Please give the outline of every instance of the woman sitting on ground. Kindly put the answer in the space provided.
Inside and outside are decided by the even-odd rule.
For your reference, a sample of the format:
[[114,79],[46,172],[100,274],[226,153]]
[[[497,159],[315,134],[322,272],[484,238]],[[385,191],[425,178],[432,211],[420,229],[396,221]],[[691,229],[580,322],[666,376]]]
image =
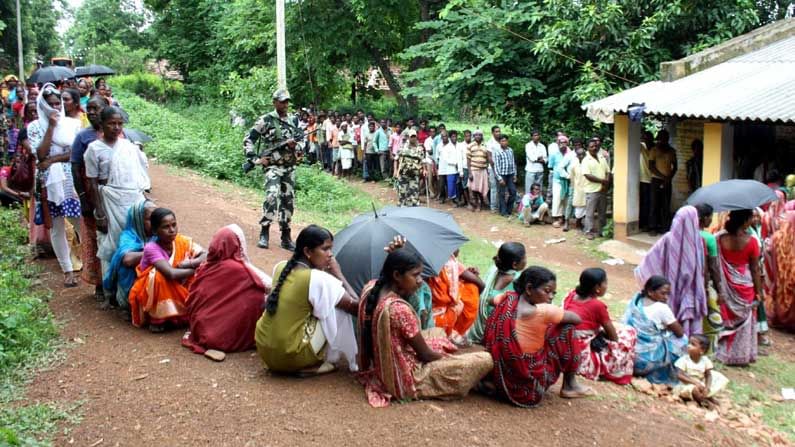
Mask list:
[[358,321],[360,352],[359,362],[363,371],[362,376],[368,401],[374,407],[386,407],[392,398],[396,400],[462,398],[492,369],[493,363],[489,353],[477,352],[453,356],[446,355],[457,350],[447,337],[443,329],[437,328],[422,331],[416,314],[406,300],[419,288],[422,282],[422,261],[414,254],[404,249],[396,249],[387,256],[378,281],[369,283],[364,289],[359,304]]
[[515,291],[507,292],[495,298],[496,308],[488,320],[484,337],[484,345],[491,354],[495,363],[490,385],[496,387],[497,396],[518,406],[533,407],[540,403],[547,389],[553,385],[562,372],[563,384],[559,395],[564,398],[584,397],[593,394],[593,390],[577,383],[576,376],[580,361],[580,343],[574,339],[574,326],[582,322],[578,315],[550,303],[556,291],[556,275],[546,268],[534,266],[523,271],[514,284]]
[[[271,290],[271,278],[251,263],[247,254],[245,237],[239,226],[233,224],[222,228],[216,232],[209,245],[207,259],[196,271],[196,276],[190,288],[187,307],[190,329],[183,338],[182,344],[199,354],[204,354],[209,350],[225,352],[236,352],[248,350],[255,347],[254,335],[257,322],[261,315],[266,295]],[[212,359],[219,360],[218,356]]]
[[438,276],[429,278],[428,283],[432,291],[433,313],[436,327],[442,328],[455,343],[466,343],[464,336],[474,322],[477,316],[480,292],[486,287],[479,277],[479,273],[476,268],[467,268],[457,258],[459,253],[456,249],[442,269]]
[[187,322],[187,313],[186,304],[189,287],[194,278],[195,270],[204,260],[206,252],[190,238],[179,233],[175,214],[170,209],[158,208],[152,212],[150,220],[155,237],[149,242],[145,244],[142,258],[137,268],[137,278],[130,292],[129,297],[133,325],[140,327],[148,324],[151,332],[162,332],[168,324],[176,326],[184,326]]
[[485,287],[480,295],[477,318],[467,334],[468,339],[473,343],[481,344],[487,321],[494,310],[494,298],[505,292],[514,291],[514,282],[526,266],[527,262],[526,251],[524,245],[518,242],[507,242],[500,245],[497,255],[493,258],[494,264],[489,270],[484,281]]
[[120,236],[117,249],[113,256],[106,272],[103,277],[103,287],[105,292],[111,300],[115,299],[116,303],[121,309],[129,311],[129,293],[137,277],[136,268],[140,263],[143,256],[144,244],[152,237],[151,216],[156,207],[154,203],[145,199],[141,199],[128,209],[125,227]]
[[607,306],[599,298],[605,295],[608,285],[606,272],[600,268],[589,268],[582,272],[579,279],[579,284],[575,290],[571,291],[564,301],[564,309],[578,315],[583,321],[575,327],[575,337],[583,343],[582,359],[577,373],[593,381],[602,378],[620,385],[627,385],[632,380],[636,339],[636,332],[633,328],[621,325],[617,327],[612,323]]
[[671,283],[663,276],[653,276],[648,279],[643,288],[629,303],[624,318],[624,323],[634,328],[637,332],[637,341],[635,346],[634,375],[644,377],[652,383],[669,384],[673,385],[677,383],[677,372],[674,364],[678,358],[685,354],[688,341],[681,324],[677,320],[667,303],[671,292]]
[[355,293],[342,274],[339,265],[332,254],[333,236],[327,229],[311,224],[300,232],[296,241],[296,248],[291,259],[277,264],[272,275],[277,279],[267,300],[264,312],[257,323],[255,338],[258,353],[265,367],[273,372],[303,375],[312,375],[330,372],[335,369],[334,364],[343,354],[351,370],[357,371],[356,358],[357,348],[351,315],[356,315],[358,308]]
[[725,298],[720,306],[724,327],[719,336],[716,358],[726,365],[744,366],[756,361],[758,352],[756,304],[764,299],[764,295],[759,262],[760,254],[760,247],[757,239],[747,233],[753,219],[753,210],[735,210],[730,212],[724,231],[716,233],[725,287]]

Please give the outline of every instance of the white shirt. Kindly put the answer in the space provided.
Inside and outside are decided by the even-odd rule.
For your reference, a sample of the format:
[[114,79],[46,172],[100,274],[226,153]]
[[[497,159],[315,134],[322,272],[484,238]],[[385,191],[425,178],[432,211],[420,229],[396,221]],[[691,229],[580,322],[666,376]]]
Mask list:
[[433,138],[428,137],[423,144],[424,150],[425,148],[426,157],[431,157],[433,153]]
[[659,330],[664,330],[671,324],[677,321],[677,320],[669,306],[666,303],[654,301],[644,297],[643,301],[644,311],[647,317],[652,321],[653,321]]
[[458,154],[459,158],[459,162],[458,166],[459,170],[459,174],[463,175],[463,171],[467,166],[467,160],[466,155],[467,157],[468,144],[464,142],[456,142],[456,147]]
[[459,172],[459,163],[460,161],[458,151],[455,144],[449,142],[446,144],[441,144],[439,150],[439,160],[438,175],[452,175]]
[[[530,141],[525,145],[526,161],[525,171],[535,173],[544,171],[544,167],[547,161],[547,153],[546,148],[541,142],[537,143]],[[537,161],[540,157],[544,161],[540,163]]]
[[499,141],[496,140],[492,137],[486,144],[486,148],[488,152],[492,153],[496,150],[500,150],[501,148]]

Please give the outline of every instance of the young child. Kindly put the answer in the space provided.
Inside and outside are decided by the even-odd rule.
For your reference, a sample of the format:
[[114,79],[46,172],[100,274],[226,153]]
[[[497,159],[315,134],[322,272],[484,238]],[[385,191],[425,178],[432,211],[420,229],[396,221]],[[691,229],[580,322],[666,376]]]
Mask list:
[[709,348],[709,340],[705,335],[695,334],[690,337],[687,349],[687,355],[679,358],[674,364],[678,371],[678,378],[681,383],[674,388],[674,394],[685,400],[693,400],[704,406],[711,408],[719,403],[713,397],[728,385],[728,378],[719,372],[715,371],[713,364],[706,354]]
[[541,186],[537,183],[532,185],[530,193],[524,195],[521,202],[522,209],[520,215],[523,222],[527,226],[537,222],[543,225],[548,211],[548,207],[541,193]]

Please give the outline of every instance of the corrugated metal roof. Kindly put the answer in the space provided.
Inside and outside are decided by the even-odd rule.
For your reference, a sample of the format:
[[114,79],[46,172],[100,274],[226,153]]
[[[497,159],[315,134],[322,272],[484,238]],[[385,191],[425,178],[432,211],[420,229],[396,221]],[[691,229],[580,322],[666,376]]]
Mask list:
[[591,119],[603,122],[613,122],[613,114],[617,112],[626,113],[629,105],[636,103],[645,103],[645,114],[691,118],[736,121],[761,121],[795,123],[795,35],[770,45],[757,51],[735,58],[702,71],[671,82],[652,81],[592,103],[584,104],[583,108]]

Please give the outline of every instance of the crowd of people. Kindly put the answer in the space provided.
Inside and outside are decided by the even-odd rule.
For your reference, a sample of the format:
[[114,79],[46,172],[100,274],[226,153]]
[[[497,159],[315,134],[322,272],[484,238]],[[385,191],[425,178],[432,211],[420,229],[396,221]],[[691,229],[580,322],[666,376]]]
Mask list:
[[[65,85],[45,84],[23,109],[25,138],[18,139],[11,165],[3,169],[4,189],[20,168],[29,170],[29,182],[12,203],[26,207],[33,246],[48,238],[64,274],[64,287],[77,286],[76,272],[95,289],[96,298],[138,327],[155,332],[188,327],[181,344],[218,362],[228,353],[256,349],[265,367],[273,373],[306,376],[328,373],[345,364],[363,384],[368,403],[380,408],[395,400],[465,397],[472,388],[519,406],[538,406],[548,389],[562,377],[561,398],[579,398],[595,394],[577,376],[627,385],[635,375],[670,386],[679,397],[711,407],[727,382],[706,354],[712,350],[723,365],[746,365],[755,361],[767,322],[795,329],[795,307],[791,303],[795,281],[789,263],[795,232],[795,208],[778,189],[779,200],[763,210],[732,210],[710,232],[713,210],[707,205],[685,206],[676,213],[671,230],[660,239],[636,271],[640,291],[628,300],[623,318],[616,322],[602,299],[608,289],[607,273],[598,267],[582,270],[578,285],[558,304],[552,303],[557,293],[557,274],[542,266],[527,266],[526,248],[519,241],[501,244],[486,275],[460,262],[456,251],[440,271],[425,278],[422,259],[398,236],[389,246],[379,275],[358,292],[350,286],[333,255],[334,234],[314,224],[299,232],[289,259],[278,263],[270,277],[249,260],[244,232],[235,224],[216,231],[207,248],[180,232],[176,213],[149,200],[145,192],[151,187],[145,155],[124,133],[125,114],[96,88],[84,94]],[[516,165],[506,136],[493,127],[491,141],[484,146],[482,131],[464,132],[462,144],[457,144],[457,133],[441,129],[437,148],[433,128],[407,126],[390,134],[384,120],[376,132],[372,117],[362,138],[366,181],[396,173],[402,201],[416,196],[420,179],[444,198],[460,202],[467,197],[511,215]],[[576,176],[584,172],[585,229],[593,236],[604,213],[605,190],[610,186],[609,164],[595,137],[571,152],[566,135],[557,136],[557,152],[539,149],[539,134],[533,133],[531,161],[542,166],[525,167],[530,200],[525,218],[539,219],[547,200],[540,200],[543,176],[552,175],[552,218],[563,228],[576,205]],[[311,127],[321,125],[308,114],[309,154],[338,176],[351,172],[350,137],[346,123],[332,124],[329,141]],[[496,200],[485,187],[494,177],[499,186]],[[402,176],[423,171],[427,175],[407,181]]]
[[[450,202],[473,211],[488,209],[505,217],[517,216],[525,225],[550,223],[569,232],[571,224],[583,231],[589,239],[601,236],[606,220],[608,191],[612,183],[609,152],[603,148],[601,138],[596,136],[586,140],[571,138],[561,131],[557,132],[549,146],[543,145],[539,131],[533,131],[531,139],[525,146],[525,160],[517,160],[509,138],[498,126],[492,126],[487,140],[480,129],[447,129],[445,124],[431,125],[427,120],[396,122],[359,111],[354,114],[315,110],[312,105],[300,114],[299,125],[309,134],[306,149],[308,161],[320,163],[327,172],[349,179],[359,168],[364,182],[392,179],[397,189],[400,206],[419,206],[424,195],[426,204],[433,198],[441,203]],[[524,195],[516,191],[520,180],[519,168],[524,164]]]

